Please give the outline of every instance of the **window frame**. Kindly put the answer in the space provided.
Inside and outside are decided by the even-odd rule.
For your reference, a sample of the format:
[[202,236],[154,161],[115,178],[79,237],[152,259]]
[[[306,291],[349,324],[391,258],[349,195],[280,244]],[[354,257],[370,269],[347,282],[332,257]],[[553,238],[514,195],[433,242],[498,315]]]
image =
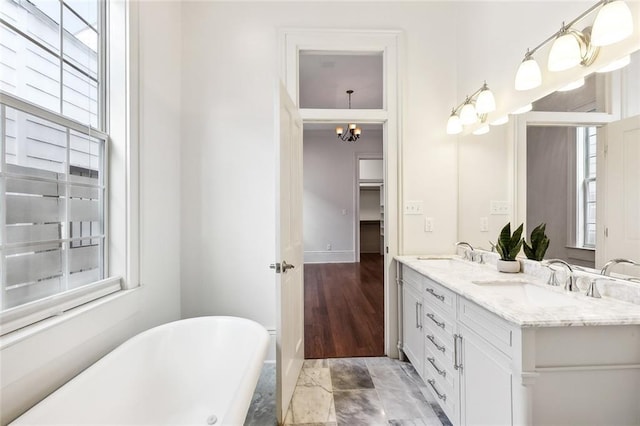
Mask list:
[[592,243],[587,241],[588,236],[589,196],[588,198],[589,184],[597,182],[597,175],[590,177],[590,168],[589,159],[597,157],[597,149],[593,152],[589,151],[590,138],[595,138],[597,144],[597,130],[596,126],[580,126],[576,128],[576,192],[577,203],[575,223],[576,223],[576,246],[579,248],[592,249],[596,249],[596,240]]
[[[54,112],[0,90],[0,101],[8,107],[16,109],[84,134],[104,139],[103,164],[103,185],[104,189],[102,217],[103,221],[103,253],[101,260],[105,278],[70,290],[17,306],[0,312],[0,337],[50,317],[57,317],[67,311],[115,292],[139,286],[137,278],[138,258],[138,199],[137,159],[138,155],[137,114],[132,114],[131,104],[137,105],[138,70],[137,49],[137,6],[126,4],[113,6],[106,2],[98,0],[100,10],[98,22],[100,51],[98,55],[99,106],[98,120],[99,130],[59,113]],[[125,220],[127,224],[126,231],[118,240],[126,239],[127,250],[122,263],[126,264],[126,270],[120,267],[116,268],[117,275],[113,273],[110,260],[112,252],[111,245],[112,236],[110,226],[112,209],[109,203],[113,196],[110,185],[113,167],[111,149],[113,138],[107,131],[114,119],[124,124],[126,132],[119,132],[118,149],[124,149],[127,159],[125,164],[119,164],[116,170],[125,172],[127,177],[123,193],[127,207]],[[117,77],[118,86],[126,86],[126,92],[135,94],[130,99],[126,99],[126,108],[111,116],[111,95],[115,89],[111,85],[110,77],[115,74],[109,60],[114,54],[125,62],[125,68]],[[117,26],[124,24],[128,31],[111,43],[111,29]],[[0,150],[4,160],[5,144],[3,129]],[[4,197],[5,191],[4,185],[0,190]],[[2,222],[3,234],[5,219],[3,215]],[[119,275],[123,275],[130,279],[125,280]],[[65,6],[60,0],[61,10]],[[137,275],[129,274],[133,270]],[[130,162],[133,156],[135,162]]]

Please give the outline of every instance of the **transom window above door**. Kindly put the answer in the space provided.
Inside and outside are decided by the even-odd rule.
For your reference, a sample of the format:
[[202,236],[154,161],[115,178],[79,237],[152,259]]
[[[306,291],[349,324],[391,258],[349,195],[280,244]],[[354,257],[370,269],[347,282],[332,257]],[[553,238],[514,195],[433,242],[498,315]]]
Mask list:
[[346,90],[353,90],[351,97],[351,109],[383,109],[384,105],[383,93],[384,89],[383,76],[383,52],[364,52],[358,53],[348,52],[304,51],[299,52],[299,108],[328,109],[349,109],[349,97]]

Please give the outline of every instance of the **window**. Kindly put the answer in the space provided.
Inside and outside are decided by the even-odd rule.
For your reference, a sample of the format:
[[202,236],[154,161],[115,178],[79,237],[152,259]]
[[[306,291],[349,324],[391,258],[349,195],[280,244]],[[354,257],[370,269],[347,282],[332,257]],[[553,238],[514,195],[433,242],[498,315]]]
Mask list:
[[119,279],[108,279],[106,221],[108,137],[105,131],[105,26],[106,2],[97,0],[0,0],[0,158],[0,273],[2,280],[0,299],[3,334],[120,289]]
[[578,247],[595,248],[596,242],[596,167],[597,145],[597,134],[596,127],[580,127],[576,128],[576,150],[577,156],[576,160],[577,180],[577,229],[576,231]]

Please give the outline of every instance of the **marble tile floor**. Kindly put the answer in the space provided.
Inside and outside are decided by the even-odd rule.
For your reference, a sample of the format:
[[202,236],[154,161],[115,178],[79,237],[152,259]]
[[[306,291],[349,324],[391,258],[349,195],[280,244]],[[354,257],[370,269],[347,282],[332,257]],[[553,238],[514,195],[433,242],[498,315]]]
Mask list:
[[[341,426],[345,425],[450,426],[449,421],[429,392],[410,363],[383,357],[374,358],[345,358],[306,360],[298,380],[289,410],[285,419],[285,425],[312,425]],[[264,366],[245,421],[245,426],[270,426],[277,425],[275,414],[275,364],[266,363]]]

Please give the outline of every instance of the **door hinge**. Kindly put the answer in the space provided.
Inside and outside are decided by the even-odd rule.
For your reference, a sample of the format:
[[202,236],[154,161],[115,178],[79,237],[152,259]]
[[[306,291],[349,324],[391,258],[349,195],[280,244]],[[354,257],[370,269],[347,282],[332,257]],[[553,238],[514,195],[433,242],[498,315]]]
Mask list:
[[390,247],[386,246],[385,250],[388,255],[389,252],[389,248]]
[[605,227],[604,232],[605,237],[608,238],[608,227]]

